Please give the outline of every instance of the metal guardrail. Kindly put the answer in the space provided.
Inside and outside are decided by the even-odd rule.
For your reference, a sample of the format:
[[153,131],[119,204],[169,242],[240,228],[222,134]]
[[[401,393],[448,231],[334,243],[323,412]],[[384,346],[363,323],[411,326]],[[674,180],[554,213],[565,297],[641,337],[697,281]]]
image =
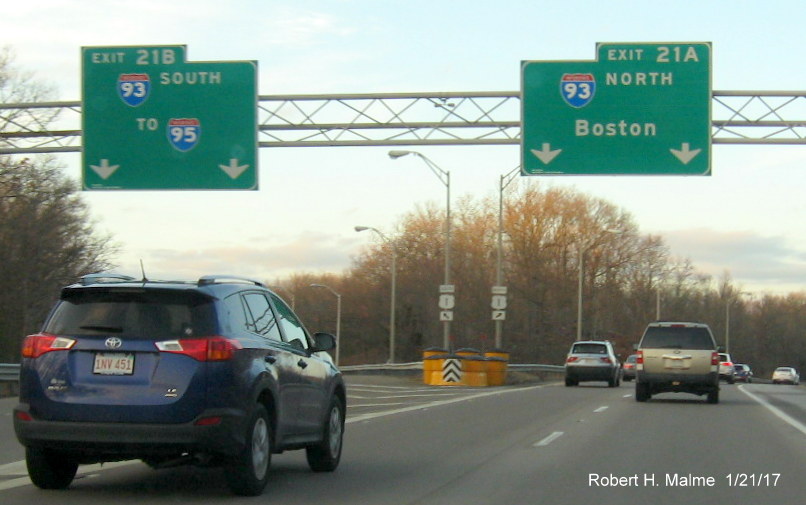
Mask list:
[[18,381],[20,368],[20,364],[0,364],[0,382],[9,382]]
[[[368,364],[364,365],[350,365],[339,367],[344,372],[396,371],[422,370],[422,361],[417,362],[403,363]],[[514,371],[533,372],[552,372],[559,373],[564,371],[564,366],[533,364],[509,364],[508,368]],[[0,382],[13,382],[18,380],[20,364],[0,364]]]
[[[423,366],[422,361],[407,363],[356,365],[342,366],[338,368],[343,372],[380,371],[411,370],[422,370]],[[530,372],[543,372],[564,373],[564,366],[539,364],[508,364],[508,369],[513,371]]]

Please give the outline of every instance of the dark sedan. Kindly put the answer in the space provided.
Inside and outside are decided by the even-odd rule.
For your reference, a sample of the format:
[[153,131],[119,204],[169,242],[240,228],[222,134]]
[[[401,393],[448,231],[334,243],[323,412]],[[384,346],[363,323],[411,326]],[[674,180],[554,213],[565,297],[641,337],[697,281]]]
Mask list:
[[747,383],[751,383],[753,375],[752,371],[749,365],[743,364],[734,364],[735,374],[734,376],[736,381],[739,381]]

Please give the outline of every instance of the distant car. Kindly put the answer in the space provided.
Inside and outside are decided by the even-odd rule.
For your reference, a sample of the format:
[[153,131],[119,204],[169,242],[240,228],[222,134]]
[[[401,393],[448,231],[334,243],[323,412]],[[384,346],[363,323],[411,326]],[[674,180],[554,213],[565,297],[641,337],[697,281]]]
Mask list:
[[735,380],[747,383],[751,383],[753,375],[752,371],[749,365],[743,364],[734,364],[735,376]]
[[772,376],[772,380],[773,384],[788,384],[799,385],[799,375],[795,369],[791,367],[778,367],[774,372]]
[[606,381],[609,387],[615,387],[620,385],[620,363],[614,352],[612,345],[609,341],[580,341],[573,344],[567,356],[565,366],[565,386],[576,386],[582,381]]
[[636,378],[636,365],[637,355],[633,354],[628,357],[625,361],[622,366],[622,379],[625,381],[630,381]]
[[735,371],[732,360],[730,354],[724,353],[719,353],[719,379],[726,380],[729,384],[733,384],[735,381]]
[[114,274],[92,274],[61,290],[60,298],[40,333],[24,338],[20,376],[20,399],[13,418],[17,438],[26,448],[27,471],[34,485],[47,489],[66,489],[75,477],[78,465],[139,459],[155,469],[187,464],[224,466],[224,477],[234,494],[259,496],[266,486],[272,454],[292,449],[306,449],[307,462],[313,471],[333,471],[338,466],[342,448],[346,393],[342,376],[326,351],[336,347],[335,337],[321,332],[311,336],[288,305],[260,282],[226,276],[205,276],[194,282],[138,280]]

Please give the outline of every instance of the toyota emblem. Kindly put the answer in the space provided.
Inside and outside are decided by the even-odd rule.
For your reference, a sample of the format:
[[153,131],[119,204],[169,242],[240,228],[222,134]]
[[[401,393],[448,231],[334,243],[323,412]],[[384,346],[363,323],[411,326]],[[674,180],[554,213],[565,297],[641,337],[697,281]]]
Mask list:
[[122,341],[120,338],[116,337],[109,337],[111,338],[107,338],[105,342],[105,346],[110,349],[119,349],[122,345]]

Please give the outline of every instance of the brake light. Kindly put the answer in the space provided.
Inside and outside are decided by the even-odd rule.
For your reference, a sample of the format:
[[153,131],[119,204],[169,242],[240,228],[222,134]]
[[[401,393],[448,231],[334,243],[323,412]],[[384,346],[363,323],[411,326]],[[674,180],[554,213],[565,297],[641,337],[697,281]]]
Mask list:
[[53,335],[41,333],[27,336],[24,340],[22,346],[22,357],[27,358],[37,358],[47,352],[68,350],[74,346],[76,341],[69,338]]
[[19,420],[24,422],[28,422],[33,420],[32,416],[27,412],[21,411],[16,411],[15,413],[15,417]]
[[608,357],[603,357],[599,359],[605,363],[612,363],[611,359]]
[[194,424],[197,426],[215,426],[220,425],[223,419],[221,416],[211,416],[209,417],[203,417],[197,420]]
[[569,356],[566,361],[567,363],[571,363],[576,362],[579,358],[575,356]]
[[155,345],[159,351],[169,353],[186,355],[198,361],[225,361],[231,359],[236,351],[244,347],[236,340],[229,339],[218,336],[214,337],[197,339],[184,339],[156,342]]
[[636,361],[636,365],[644,363],[643,352],[644,351],[638,350],[637,353]]
[[720,364],[719,353],[715,352],[713,352],[712,355],[712,359],[711,363],[712,367],[714,365],[718,366]]

